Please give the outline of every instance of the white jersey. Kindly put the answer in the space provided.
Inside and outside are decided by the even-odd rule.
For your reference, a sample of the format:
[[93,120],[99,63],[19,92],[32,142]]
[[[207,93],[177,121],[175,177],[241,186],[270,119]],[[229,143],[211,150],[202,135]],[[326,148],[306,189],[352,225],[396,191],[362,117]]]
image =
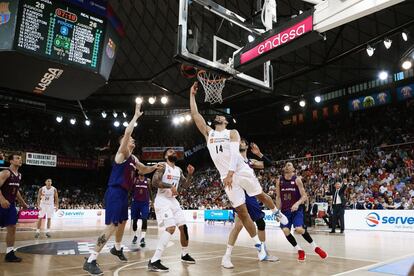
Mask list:
[[50,190],[49,188],[48,190],[46,186],[43,186],[40,191],[41,195],[41,199],[40,204],[43,205],[54,205],[54,197],[56,188],[52,186],[51,186]]
[[[222,180],[227,176],[229,170],[231,158],[230,145],[230,130],[226,129],[221,131],[210,130],[207,141],[207,146],[211,157],[216,167],[219,172]],[[250,171],[250,167],[244,162],[243,158],[240,153],[238,155],[239,159],[237,163],[237,167],[235,173],[242,171]]]
[[[177,166],[172,167],[165,163],[166,168],[164,173],[162,177],[162,182],[165,183],[170,184],[177,188],[178,189],[179,184],[182,172],[181,168]],[[171,198],[173,198],[172,192],[170,188],[158,188],[157,196]]]

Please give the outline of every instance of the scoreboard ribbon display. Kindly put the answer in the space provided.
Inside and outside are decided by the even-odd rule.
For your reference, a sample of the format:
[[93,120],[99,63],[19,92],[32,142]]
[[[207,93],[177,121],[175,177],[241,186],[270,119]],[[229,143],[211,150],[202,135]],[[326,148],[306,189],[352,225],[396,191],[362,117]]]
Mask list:
[[105,27],[103,19],[81,12],[69,7],[63,3],[57,2],[53,5],[51,2],[31,0],[22,1],[19,11],[16,33],[16,45],[18,49],[66,63],[77,65],[97,72],[100,60],[100,55],[102,51],[102,38]]
[[[120,37],[113,25],[109,24],[106,15],[106,1],[81,1],[83,5],[71,3],[73,1],[43,0],[0,0],[0,88],[4,88],[54,97],[69,100],[79,100],[84,99],[104,85],[109,78],[120,42]],[[91,9],[86,7],[96,7],[98,2],[99,9]]]

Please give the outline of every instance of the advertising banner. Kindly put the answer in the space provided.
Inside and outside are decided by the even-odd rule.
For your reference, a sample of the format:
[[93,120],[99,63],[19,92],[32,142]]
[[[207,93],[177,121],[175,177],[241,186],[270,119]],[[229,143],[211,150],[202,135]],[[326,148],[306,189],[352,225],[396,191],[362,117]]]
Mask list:
[[410,232],[414,232],[414,210],[345,210],[345,225],[346,229],[364,230],[377,231],[387,231]]
[[202,224],[205,220],[204,219],[204,210],[183,210],[184,212],[185,218],[187,223],[197,223],[201,222]]
[[39,153],[35,153],[27,152],[26,155],[26,164],[29,165],[37,166],[52,167],[56,167],[57,165],[57,156],[55,155],[43,154]]
[[204,219],[207,220],[225,221],[232,220],[234,219],[233,212],[233,210],[204,210]]

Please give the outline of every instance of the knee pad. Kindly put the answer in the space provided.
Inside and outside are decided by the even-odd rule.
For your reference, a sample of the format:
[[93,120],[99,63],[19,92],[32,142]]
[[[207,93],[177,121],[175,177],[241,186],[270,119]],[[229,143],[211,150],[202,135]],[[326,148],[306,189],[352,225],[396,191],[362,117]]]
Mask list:
[[147,219],[143,219],[142,222],[142,230],[147,230]]
[[265,222],[263,218],[260,219],[255,221],[255,222],[257,226],[258,230],[263,231],[265,230],[265,226],[266,226]]
[[182,225],[182,227],[185,237],[187,241],[189,240],[188,229],[186,224]]

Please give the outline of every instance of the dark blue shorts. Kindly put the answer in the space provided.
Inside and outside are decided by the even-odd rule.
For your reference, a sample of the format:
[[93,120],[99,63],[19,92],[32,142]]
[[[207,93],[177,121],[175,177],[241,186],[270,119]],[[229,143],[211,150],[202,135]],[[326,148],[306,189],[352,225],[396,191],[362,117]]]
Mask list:
[[17,216],[17,211],[14,203],[10,204],[9,208],[5,209],[0,206],[0,227],[3,227],[16,225],[18,219]]
[[246,206],[249,214],[252,220],[255,221],[261,219],[265,217],[265,213],[263,212],[261,207],[255,196],[248,196],[246,192],[245,194],[246,202]]
[[128,220],[128,192],[122,188],[112,187],[108,187],[107,191],[106,191],[104,200],[105,202],[105,225],[116,224],[121,223]]
[[131,212],[131,219],[148,219],[149,215],[149,201],[134,201],[136,200],[132,201]]
[[281,212],[286,216],[288,220],[288,224],[285,225],[281,224],[280,227],[282,228],[286,228],[291,229],[292,224],[294,227],[295,228],[299,227],[303,227],[304,223],[304,214],[303,209],[301,206],[297,211],[293,212],[292,212],[289,210]]

